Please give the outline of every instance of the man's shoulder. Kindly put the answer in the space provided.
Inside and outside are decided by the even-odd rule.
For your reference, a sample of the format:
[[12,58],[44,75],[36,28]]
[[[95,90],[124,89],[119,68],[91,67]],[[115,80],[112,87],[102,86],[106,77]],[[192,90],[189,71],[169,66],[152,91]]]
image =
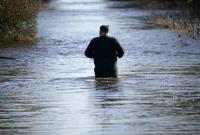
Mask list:
[[99,40],[101,38],[99,37],[95,37],[91,40],[94,41]]
[[[111,36],[107,36],[107,39],[114,41],[118,40],[116,38]],[[95,37],[90,41],[94,41],[93,42],[101,40],[101,37]]]
[[116,40],[116,38],[112,36],[108,36],[109,39],[112,40]]

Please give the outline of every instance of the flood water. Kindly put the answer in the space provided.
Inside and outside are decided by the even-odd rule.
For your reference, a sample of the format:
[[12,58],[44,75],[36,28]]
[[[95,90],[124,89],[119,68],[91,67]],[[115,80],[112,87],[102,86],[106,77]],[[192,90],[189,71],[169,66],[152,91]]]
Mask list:
[[[147,11],[130,8],[113,8],[113,2],[101,0],[59,0],[51,3],[57,9],[41,12],[38,16],[38,35],[41,39],[37,44],[31,45],[24,44],[19,46],[0,47],[0,56],[15,57],[15,60],[0,60],[0,134],[5,135],[113,135],[169,135],[200,134],[200,45],[200,41],[186,37],[180,37],[173,31],[162,29],[154,29],[149,27],[146,21],[149,14]],[[119,79],[95,79],[93,71],[94,66],[92,60],[85,57],[83,52],[92,38],[98,36],[98,29],[101,24],[110,24],[111,35],[118,38],[125,50],[125,56],[118,61],[119,75]],[[123,2],[116,3],[122,6]]]

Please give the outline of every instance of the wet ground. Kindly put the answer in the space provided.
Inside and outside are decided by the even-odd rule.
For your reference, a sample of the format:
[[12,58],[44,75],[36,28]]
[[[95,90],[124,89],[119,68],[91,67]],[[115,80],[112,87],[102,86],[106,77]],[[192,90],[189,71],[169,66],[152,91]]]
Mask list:
[[[200,134],[200,45],[200,41],[186,37],[180,37],[173,31],[162,29],[151,29],[146,21],[149,14],[147,11],[130,8],[112,8],[113,2],[98,0],[60,0],[52,3],[56,8],[55,10],[45,11],[41,12],[38,17],[38,33],[40,40],[36,45],[27,45],[0,47],[0,56],[15,57],[11,60],[0,59],[0,135],[6,135],[86,135],[169,135]],[[126,55],[118,61],[119,73],[119,79],[95,79],[93,71],[93,61],[84,57],[84,51],[92,37],[98,36],[98,29],[101,24],[109,24],[111,29],[111,35],[117,37],[125,49]]]

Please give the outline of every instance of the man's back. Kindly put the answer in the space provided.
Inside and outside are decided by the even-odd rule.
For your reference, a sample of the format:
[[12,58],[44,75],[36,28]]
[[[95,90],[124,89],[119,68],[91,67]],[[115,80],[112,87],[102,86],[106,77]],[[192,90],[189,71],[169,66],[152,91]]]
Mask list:
[[121,47],[119,43],[115,38],[111,37],[108,36],[109,30],[109,26],[107,25],[104,25],[100,26],[100,33],[99,31],[100,36],[101,37],[93,38],[85,51],[85,55],[90,58],[92,58],[94,59],[95,69],[95,76],[98,77],[117,77],[117,68],[116,64],[117,60],[117,57],[121,58],[124,54],[123,48]]
[[115,38],[107,36],[101,36],[91,40],[91,41],[85,52],[85,55],[90,58],[94,58],[95,69],[95,73],[96,77],[116,77],[117,75],[117,66],[116,68],[117,57],[121,58],[123,56],[124,52],[118,41]]

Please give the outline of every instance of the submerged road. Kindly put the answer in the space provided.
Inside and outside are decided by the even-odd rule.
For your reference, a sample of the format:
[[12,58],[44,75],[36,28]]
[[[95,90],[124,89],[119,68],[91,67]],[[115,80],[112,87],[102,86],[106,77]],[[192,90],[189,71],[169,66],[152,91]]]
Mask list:
[[[178,38],[177,34],[173,31],[162,29],[152,29],[147,22],[149,14],[147,11],[130,8],[117,8],[118,5],[124,4],[124,2],[110,2],[102,0],[59,0],[51,3],[57,9],[41,12],[38,16],[38,34],[40,41],[34,45],[27,45],[0,47],[0,55],[14,58],[16,59],[0,59],[0,134],[5,135],[108,135],[187,135],[200,133],[200,46],[199,41],[185,37]],[[101,24],[109,24],[111,29],[111,35],[117,37],[125,49],[126,54],[123,59],[120,59],[118,64],[119,70],[119,79],[95,79],[93,71],[93,61],[84,57],[84,51],[88,44],[91,38],[98,36],[98,29]]]

